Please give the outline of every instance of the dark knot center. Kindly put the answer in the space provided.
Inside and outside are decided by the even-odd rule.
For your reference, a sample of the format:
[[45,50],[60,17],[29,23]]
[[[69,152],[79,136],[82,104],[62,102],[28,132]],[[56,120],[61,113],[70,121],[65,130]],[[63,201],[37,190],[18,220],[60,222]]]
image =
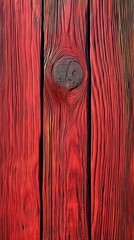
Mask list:
[[57,83],[66,88],[70,90],[76,88],[82,81],[84,76],[84,72],[79,62],[73,58],[69,56],[65,56],[61,58],[55,63],[53,73],[54,71],[54,76]]

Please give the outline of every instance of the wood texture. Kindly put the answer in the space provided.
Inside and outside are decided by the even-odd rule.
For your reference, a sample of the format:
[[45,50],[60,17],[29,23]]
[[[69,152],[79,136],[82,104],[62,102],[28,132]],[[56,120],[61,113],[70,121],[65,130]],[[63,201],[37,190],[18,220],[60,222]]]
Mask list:
[[[90,34],[88,22],[88,0],[5,0],[0,0],[0,240],[90,240],[134,240],[134,234],[134,112],[133,107],[134,99],[134,0],[90,0]],[[89,85],[92,85],[91,100],[92,134],[90,130],[90,92]],[[91,79],[88,71],[89,41],[90,36],[90,49]],[[44,46],[44,74],[42,70],[42,59],[43,44]],[[89,183],[90,171],[91,165],[91,197]],[[90,161],[90,140],[92,145],[92,152]],[[44,76],[44,87],[40,86]],[[90,214],[90,204],[92,208],[92,217]],[[42,140],[43,142],[43,156],[42,153]],[[41,100],[43,96],[43,107]],[[91,230],[90,227],[90,216],[91,220]],[[44,25],[42,30],[42,20]]]
[[36,240],[40,239],[40,210],[39,187],[39,152],[40,128],[40,30],[41,10],[40,1],[14,0],[0,0],[0,240]]
[[[45,50],[44,54],[45,62],[44,70],[45,74],[44,85],[44,121],[43,119],[44,127],[44,150],[43,173],[43,239],[46,240],[68,239],[75,240],[75,239],[84,240],[88,239],[87,199],[87,86],[88,74],[87,67],[86,36],[86,28],[88,8],[88,0],[80,0],[76,1],[70,0],[65,1],[59,0],[45,0],[44,24],[44,36]],[[67,87],[66,84],[59,84],[57,81],[54,69],[57,67],[57,62],[66,57],[75,59],[81,66],[83,70],[83,80],[74,88]],[[67,81],[64,76],[63,82]]]
[[130,240],[134,239],[134,207],[133,203],[134,195],[134,113],[133,109],[134,97],[134,24],[134,0],[129,0],[117,1],[111,0],[107,1],[101,0],[91,0],[91,7],[90,15],[91,29],[90,36],[91,50],[90,54],[91,60],[92,84],[92,101],[91,105],[92,109],[92,159],[91,163],[92,201],[92,239],[98,239]]

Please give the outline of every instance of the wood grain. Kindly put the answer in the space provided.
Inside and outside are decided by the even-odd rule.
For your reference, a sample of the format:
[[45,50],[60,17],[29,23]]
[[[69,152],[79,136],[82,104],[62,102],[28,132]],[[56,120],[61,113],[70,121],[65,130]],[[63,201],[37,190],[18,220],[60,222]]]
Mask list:
[[40,239],[40,210],[39,187],[39,158],[40,122],[40,38],[41,8],[39,0],[31,1],[23,0],[0,0],[0,240],[36,240]]
[[[87,66],[86,29],[88,6],[88,0],[79,0],[75,1],[71,0],[65,1],[59,0],[45,0],[44,23],[44,43],[45,47],[44,58],[45,59],[44,68],[45,77],[44,82],[44,121],[43,119],[44,130],[43,134],[44,138],[44,150],[43,173],[43,239],[48,240],[67,239],[76,240],[74,239],[84,240],[88,239],[87,198],[87,112],[87,87],[88,73]],[[71,85],[66,86],[66,80],[69,85],[69,80],[67,80],[64,73],[66,68],[67,63],[63,64],[66,58],[73,59],[81,66],[83,74],[82,78],[76,86],[72,88]],[[55,74],[55,69],[60,69],[60,73],[64,80],[61,84],[56,80],[59,75],[59,70]],[[57,68],[57,63],[59,67],[59,61],[62,66]],[[69,68],[67,71],[71,71]]]
[[92,79],[92,98],[91,102],[92,112],[92,157],[91,170],[92,192],[92,239],[114,240],[130,240],[134,239],[134,207],[133,203],[134,195],[134,115],[133,107],[134,99],[134,28],[134,0],[129,0],[117,1],[111,0],[107,1],[101,0],[92,0],[90,16],[91,28],[90,36],[91,48],[90,55],[91,59]]
[[[133,205],[134,191],[134,95],[134,0],[115,0],[90,0],[90,46],[91,80],[88,69],[88,49],[89,41],[87,36],[89,32],[88,19],[88,0],[45,0],[43,12],[40,0],[29,1],[23,0],[0,0],[0,146],[0,240],[59,240],[87,240],[91,238],[95,240],[134,240],[134,209]],[[88,138],[91,134],[89,127],[90,123],[89,88],[90,83],[92,87],[91,99],[92,119],[92,145],[91,168],[91,204],[89,199],[90,189],[89,183],[90,159],[90,143]],[[41,43],[44,34],[44,88],[41,89],[42,70]],[[41,165],[42,126],[42,113],[43,115],[43,170]],[[92,228],[90,237],[90,203],[92,207]],[[43,113],[42,111],[41,94],[43,90]],[[43,33],[41,29],[41,23],[44,19]]]

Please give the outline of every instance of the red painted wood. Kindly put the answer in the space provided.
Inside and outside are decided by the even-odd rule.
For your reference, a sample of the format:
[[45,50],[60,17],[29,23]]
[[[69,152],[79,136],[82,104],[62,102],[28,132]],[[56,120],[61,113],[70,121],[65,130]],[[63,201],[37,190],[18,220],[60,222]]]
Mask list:
[[134,113],[133,109],[134,99],[134,48],[134,35],[133,28],[134,20],[133,15],[134,3],[130,0],[116,1],[92,0],[91,5],[90,17],[91,23],[91,29],[90,36],[91,50],[90,54],[91,60],[92,86],[92,101],[91,105],[92,111],[92,150],[91,173],[92,191],[91,195],[92,199],[92,239],[95,240],[130,240],[134,239],[134,206],[133,202],[134,196],[134,123]]
[[[88,71],[88,65],[87,30],[88,0],[44,0],[44,16],[41,16],[41,1],[12,0],[0,0],[0,145],[0,240],[56,240],[60,239],[87,240],[91,238],[95,240],[134,240],[134,209],[133,205],[134,191],[134,113],[133,109],[134,99],[133,95],[134,91],[134,34],[133,27],[134,19],[133,15],[134,4],[132,0],[107,1],[101,0],[90,0],[90,46],[91,80]],[[44,71],[43,134],[41,128],[42,117],[41,108],[41,95],[40,91],[41,81],[41,41],[41,22],[44,18]],[[92,135],[89,128],[89,94],[88,83],[92,85],[91,101],[92,119]],[[90,189],[88,181],[91,163],[91,204],[89,199]],[[40,153],[43,135],[43,172],[42,170]],[[91,134],[92,154],[90,164],[90,144],[87,137]],[[90,234],[90,205],[92,205],[91,237]]]
[[[44,150],[43,173],[43,240],[54,239],[59,239],[84,240],[89,239],[88,232],[87,205],[86,206],[87,198],[87,82],[88,78],[86,57],[86,18],[88,1],[84,0],[72,1],[74,0],[62,1],[46,0],[45,4],[44,21],[45,51],[44,55],[45,61],[44,102]],[[69,91],[70,87],[65,84],[67,80],[63,77],[60,84],[57,81],[55,74],[55,69],[59,59],[63,59],[63,57],[74,58],[81,66],[84,73],[83,81],[75,88]],[[61,68],[61,73],[64,73],[64,64]],[[69,66],[66,75],[71,71]],[[62,80],[65,80],[64,84],[68,87],[62,85]],[[76,73],[78,74],[78,69],[76,69]]]
[[39,152],[40,128],[40,38],[41,8],[39,0],[32,1],[22,0],[0,0],[0,240],[36,240],[40,239],[40,210],[39,187]]

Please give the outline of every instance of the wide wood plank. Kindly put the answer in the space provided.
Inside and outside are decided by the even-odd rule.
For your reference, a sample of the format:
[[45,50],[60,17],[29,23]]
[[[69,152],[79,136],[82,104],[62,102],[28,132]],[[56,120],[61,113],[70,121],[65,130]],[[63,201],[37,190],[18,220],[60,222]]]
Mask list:
[[115,240],[130,240],[134,239],[134,207],[133,203],[134,195],[134,112],[133,108],[134,104],[134,30],[134,0],[121,0],[117,1],[111,0],[107,1],[101,0],[92,0],[90,13],[91,27],[90,39],[91,43],[91,51],[90,55],[91,59],[92,87],[92,101],[91,105],[92,109],[92,158],[91,169],[92,195],[92,239]]
[[87,28],[88,0],[69,0],[65,1],[59,0],[45,0],[44,22],[44,37],[45,49],[44,56],[45,62],[44,71],[45,75],[44,84],[44,118],[43,122],[44,130],[43,136],[44,140],[43,182],[43,240],[50,240],[67,239],[76,240],[84,240],[88,239],[88,219],[91,217],[87,214],[90,202],[87,196],[87,181],[88,177],[87,170],[87,85],[88,79],[87,44],[86,37]]
[[39,155],[40,148],[39,144],[40,136],[40,51],[41,14],[40,0],[31,1],[23,0],[0,0],[0,240],[36,240],[40,239],[40,210],[39,187]]

